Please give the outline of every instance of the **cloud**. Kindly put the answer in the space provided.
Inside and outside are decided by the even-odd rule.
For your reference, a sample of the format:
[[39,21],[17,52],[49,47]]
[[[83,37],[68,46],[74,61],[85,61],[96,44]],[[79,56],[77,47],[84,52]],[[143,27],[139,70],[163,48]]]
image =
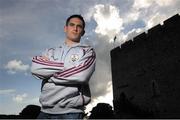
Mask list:
[[18,102],[16,103],[20,103],[24,101],[25,99],[25,97],[26,99],[28,95],[25,93],[24,94],[20,94],[13,97],[13,101]]
[[141,9],[146,8],[146,9],[153,5],[157,6],[158,5],[160,7],[164,7],[174,5],[175,2],[178,2],[175,0],[134,0],[134,2],[133,7],[137,9]]
[[160,23],[161,23],[168,18],[175,14],[179,13],[180,11],[180,6],[179,8],[180,3],[179,0],[134,0],[134,4],[132,6],[131,11],[133,11],[138,14],[138,16],[137,20],[143,20],[146,25],[146,29],[148,29]]
[[87,108],[88,108],[88,110],[98,102],[108,102],[112,103],[112,96],[107,99],[98,99],[101,95],[101,98],[104,98],[102,97],[107,95],[105,94],[111,93],[112,95],[112,89],[111,82],[112,84],[111,72],[110,65],[111,67],[110,60],[110,51],[112,48],[112,44],[110,44],[106,36],[103,36],[99,35],[101,36],[96,36],[97,38],[97,46],[95,46],[96,56],[97,56],[96,63],[96,70],[92,77],[90,81],[90,85],[92,96],[92,101]]
[[5,66],[5,69],[9,70],[8,71],[8,73],[13,74],[17,73],[15,72],[20,72],[27,71],[29,69],[29,65],[26,65],[21,62],[23,61],[17,60],[13,60],[9,61]]
[[151,28],[155,25],[160,24],[162,24],[163,20],[167,19],[166,18],[166,15],[160,15],[160,13],[157,13],[151,17],[147,23],[147,28],[146,26],[147,29]]
[[111,105],[112,107],[113,105],[113,101],[112,103],[113,99],[112,87],[112,83],[110,81],[108,84],[108,88],[107,86],[108,91],[105,95],[99,96],[98,96],[92,100],[93,101],[89,104],[88,104],[86,108],[87,108],[85,111],[86,113],[92,110],[94,106],[95,106],[100,102],[107,103]]
[[167,6],[174,5],[175,2],[177,2],[177,0],[154,0],[154,2],[155,2],[160,6]]
[[97,34],[104,35],[108,36],[110,40],[111,39],[112,40],[116,34],[120,34],[118,33],[123,29],[122,25],[123,21],[119,14],[119,9],[114,6],[110,5],[105,5],[99,4],[94,7],[95,11],[94,12],[93,17],[97,24],[95,31]]
[[1,88],[0,93],[0,95],[6,95],[11,94],[16,92],[16,90],[14,89],[6,89],[2,90]]
[[148,8],[150,5],[151,7],[151,4],[155,1],[153,0],[134,0],[134,2],[133,7],[137,9]]

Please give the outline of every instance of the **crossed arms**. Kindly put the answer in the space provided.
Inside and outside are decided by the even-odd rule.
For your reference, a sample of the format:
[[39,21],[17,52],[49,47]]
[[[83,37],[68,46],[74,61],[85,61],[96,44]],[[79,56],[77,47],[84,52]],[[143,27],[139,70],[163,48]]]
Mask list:
[[38,78],[44,80],[48,80],[57,84],[76,84],[81,83],[79,84],[87,83],[89,80],[92,74],[95,70],[95,64],[96,56],[94,50],[91,48],[86,51],[85,52],[85,53],[77,62],[76,66],[64,67],[65,65],[65,63],[61,62],[50,61],[48,57],[46,56],[37,56],[33,57],[32,62],[31,70],[32,74],[33,75]]

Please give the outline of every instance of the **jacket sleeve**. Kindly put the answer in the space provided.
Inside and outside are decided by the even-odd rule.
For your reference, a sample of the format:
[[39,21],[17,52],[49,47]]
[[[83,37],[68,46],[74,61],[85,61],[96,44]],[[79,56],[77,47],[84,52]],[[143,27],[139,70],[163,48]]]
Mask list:
[[[43,58],[43,56],[35,56],[35,58],[34,56],[32,60],[31,71],[32,75],[36,77],[36,78],[43,79],[47,79],[53,76],[53,74],[62,70],[64,66],[64,64],[62,63],[53,61],[49,59],[49,60]],[[47,58],[50,58],[48,57],[50,56],[46,55]]]
[[55,73],[51,79],[54,82],[58,84],[83,84],[88,82],[91,76],[95,70],[95,64],[96,56],[93,48],[91,48],[86,51],[85,52],[85,53],[82,58],[81,57],[75,67],[72,67],[68,68],[65,70],[61,72]]

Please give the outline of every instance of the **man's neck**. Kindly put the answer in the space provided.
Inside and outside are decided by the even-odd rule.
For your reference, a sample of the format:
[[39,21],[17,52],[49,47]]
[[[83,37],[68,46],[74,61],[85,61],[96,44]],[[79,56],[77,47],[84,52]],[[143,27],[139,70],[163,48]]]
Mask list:
[[70,47],[76,44],[80,43],[81,42],[76,42],[66,39],[65,42],[66,45]]

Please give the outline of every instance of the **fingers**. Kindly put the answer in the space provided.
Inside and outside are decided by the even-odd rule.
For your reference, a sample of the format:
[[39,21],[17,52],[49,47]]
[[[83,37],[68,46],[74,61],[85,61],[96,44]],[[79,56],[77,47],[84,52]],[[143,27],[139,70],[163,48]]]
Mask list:
[[46,56],[40,56],[40,58],[46,61],[49,61],[49,58]]

